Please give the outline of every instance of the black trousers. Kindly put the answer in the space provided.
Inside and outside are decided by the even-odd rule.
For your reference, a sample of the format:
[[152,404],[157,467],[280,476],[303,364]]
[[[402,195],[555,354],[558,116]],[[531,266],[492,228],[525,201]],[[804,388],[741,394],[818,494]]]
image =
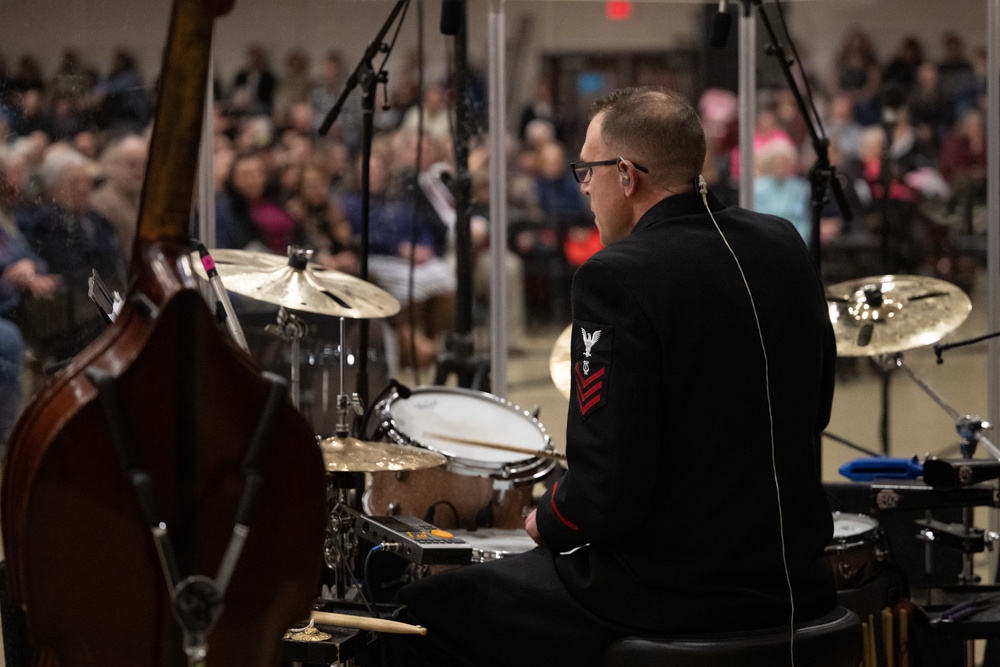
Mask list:
[[389,666],[427,666],[510,667],[544,665],[581,667],[598,664],[604,649],[616,639],[635,632],[604,620],[581,606],[567,593],[554,566],[555,553],[546,548],[537,548],[528,552],[496,561],[469,566],[419,580],[401,589],[398,597],[407,607],[408,618],[400,619],[427,627],[428,635],[382,635]]

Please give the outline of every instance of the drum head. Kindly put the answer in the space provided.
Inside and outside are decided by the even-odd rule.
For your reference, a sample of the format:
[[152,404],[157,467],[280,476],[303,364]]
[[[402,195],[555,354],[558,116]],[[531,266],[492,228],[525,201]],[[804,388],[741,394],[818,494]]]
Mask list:
[[453,442],[452,440],[472,439],[533,450],[547,449],[549,439],[540,423],[524,411],[504,400],[490,394],[468,390],[444,387],[417,387],[407,399],[397,397],[390,402],[387,408],[393,429],[407,438],[410,442],[442,454],[452,459],[495,467],[529,461],[533,458],[524,454]]

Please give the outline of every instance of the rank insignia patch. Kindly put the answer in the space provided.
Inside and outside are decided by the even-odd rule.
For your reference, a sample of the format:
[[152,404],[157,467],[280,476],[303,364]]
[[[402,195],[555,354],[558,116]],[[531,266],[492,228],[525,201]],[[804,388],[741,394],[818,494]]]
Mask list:
[[605,404],[608,393],[612,343],[612,326],[584,322],[577,320],[573,324],[574,334],[572,338],[571,353],[573,364],[573,385],[576,402],[582,416],[586,417],[594,410]]

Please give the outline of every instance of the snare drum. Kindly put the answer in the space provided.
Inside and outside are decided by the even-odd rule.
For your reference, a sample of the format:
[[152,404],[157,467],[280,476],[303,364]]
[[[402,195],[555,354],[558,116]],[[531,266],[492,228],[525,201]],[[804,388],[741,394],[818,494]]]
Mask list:
[[545,478],[556,466],[553,460],[451,442],[433,435],[495,442],[539,451],[552,450],[551,440],[538,421],[509,402],[489,394],[465,389],[433,386],[415,388],[409,398],[403,399],[396,394],[375,406],[381,435],[399,444],[422,447],[443,454],[447,459],[447,467],[396,473],[376,473],[364,497],[364,510],[371,515],[396,514],[416,516],[443,528],[474,528],[478,526],[514,529],[523,528],[525,514],[531,507],[533,483]]
[[882,536],[878,521],[868,515],[833,512],[834,531],[833,540],[825,550],[833,572],[838,590],[853,588],[859,583],[862,575],[875,568],[883,560],[885,553]]
[[550,438],[541,424],[528,413],[508,401],[487,393],[458,388],[427,386],[414,388],[410,397],[403,399],[394,394],[374,408],[380,417],[380,428],[387,437],[399,444],[419,446],[446,455],[448,470],[461,475],[491,478],[498,489],[509,489],[516,485],[529,484],[545,478],[555,467],[553,460],[455,442],[464,438],[499,443],[537,451],[554,451]]

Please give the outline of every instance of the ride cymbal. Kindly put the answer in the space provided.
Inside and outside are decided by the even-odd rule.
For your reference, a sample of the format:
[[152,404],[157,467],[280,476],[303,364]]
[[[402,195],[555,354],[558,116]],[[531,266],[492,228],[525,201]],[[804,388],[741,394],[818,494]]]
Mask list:
[[564,329],[556,340],[550,355],[550,375],[555,386],[566,399],[570,399],[571,384],[572,380],[571,349],[572,323]]
[[[290,248],[288,258],[277,255],[230,249],[213,250],[210,254],[226,289],[245,296],[293,310],[354,319],[368,319],[389,317],[399,312],[400,304],[391,294],[373,284],[351,275],[326,268],[321,265],[308,261],[311,252]],[[196,252],[194,262],[199,275],[205,276]]]
[[935,343],[963,323],[971,310],[971,300],[959,287],[940,279],[915,275],[884,275],[842,282],[826,288],[829,311],[837,342],[837,351],[840,356],[872,356],[895,353]]
[[330,472],[369,472],[414,470],[444,465],[447,461],[446,457],[438,453],[412,446],[405,446],[388,443],[363,441],[349,436],[326,438],[319,443],[326,470]]

